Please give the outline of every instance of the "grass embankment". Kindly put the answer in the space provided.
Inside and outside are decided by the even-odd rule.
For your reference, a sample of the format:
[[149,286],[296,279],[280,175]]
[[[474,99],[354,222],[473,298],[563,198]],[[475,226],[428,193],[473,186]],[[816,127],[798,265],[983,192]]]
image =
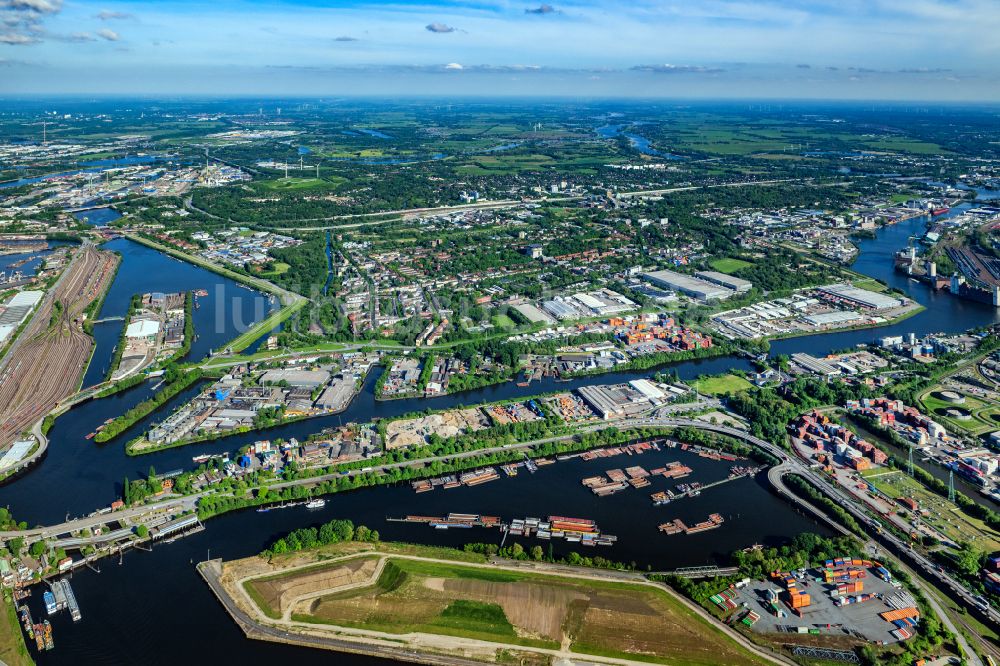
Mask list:
[[140,308],[142,303],[142,296],[138,294],[134,294],[131,299],[129,307],[122,328],[105,376],[105,381],[110,381],[118,368],[122,359],[127,342],[127,331],[133,317]]
[[118,436],[152,413],[175,396],[202,378],[203,374],[200,370],[195,369],[182,374],[148,399],[140,403],[108,424],[95,436],[94,441],[98,443],[106,442]]
[[[501,566],[475,567],[456,561],[424,561],[391,555],[378,576],[368,584],[340,591],[331,586],[329,593],[289,607],[294,622],[337,626],[399,634],[418,632],[484,640],[517,646],[556,649],[566,641],[572,651],[600,656],[636,659],[653,663],[685,664],[695,666],[722,663],[744,665],[765,663],[728,638],[665,589],[644,583],[568,577],[552,573],[506,569]],[[291,590],[298,595],[323,593],[323,588],[308,587],[310,582],[343,580],[339,587],[349,584],[361,567],[350,558],[250,581],[246,588],[257,587],[251,596],[268,617],[280,617],[279,609],[264,600],[290,602],[282,593]]]
[[6,617],[6,621],[0,622],[0,662],[9,666],[33,666],[34,662],[24,641],[24,635],[21,628],[13,600],[9,595],[9,591],[5,589],[3,598]]
[[272,312],[264,319],[257,323],[225,346],[234,353],[242,351],[271,330],[275,329],[308,303],[305,299],[301,299]]

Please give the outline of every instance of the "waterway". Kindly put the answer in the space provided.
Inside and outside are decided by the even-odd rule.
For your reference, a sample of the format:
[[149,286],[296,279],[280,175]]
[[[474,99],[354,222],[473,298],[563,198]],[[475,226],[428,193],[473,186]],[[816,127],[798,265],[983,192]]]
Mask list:
[[[555,514],[590,517],[620,540],[613,546],[576,550],[659,569],[720,562],[730,550],[754,543],[776,544],[804,530],[826,533],[823,527],[796,512],[767,489],[765,479],[744,478],[706,491],[699,497],[680,500],[663,507],[653,507],[648,494],[674,483],[656,478],[648,489],[629,489],[609,498],[597,498],[579,483],[582,478],[635,464],[651,468],[676,459],[692,467],[695,473],[683,481],[698,480],[704,483],[726,477],[730,464],[703,459],[689,452],[669,451],[586,461],[572,460],[541,468],[534,476],[527,473],[471,488],[441,489],[417,495],[407,485],[335,495],[321,511],[297,507],[261,513],[247,510],[209,521],[205,532],[154,547],[152,552],[126,553],[123,567],[108,559],[100,564],[101,573],[80,571],[71,579],[85,619],[75,625],[64,612],[53,619],[56,650],[37,659],[39,664],[87,663],[104,664],[141,663],[263,663],[277,657],[281,663],[388,663],[350,655],[338,655],[246,641],[195,571],[192,564],[209,556],[229,559],[254,555],[290,529],[344,517],[378,530],[383,539],[460,546],[467,542],[499,542],[499,531],[482,529],[438,531],[423,525],[388,522],[384,519],[412,513],[436,516],[450,511],[480,513],[509,518]],[[668,536],[657,531],[657,524],[679,518],[692,525],[714,512],[722,513],[726,521],[719,529],[695,535]],[[552,539],[554,553],[563,554],[574,545]],[[548,550],[548,543],[520,538],[526,548],[538,543]],[[169,641],[168,651],[150,648]],[[32,609],[41,612],[37,594]]]
[[[221,659],[254,664],[279,660],[307,664],[328,663],[332,658],[347,664],[384,664],[383,660],[247,641],[195,572],[193,564],[207,556],[229,558],[253,555],[288,530],[342,516],[379,530],[384,538],[453,545],[500,538],[498,534],[482,530],[436,531],[424,526],[385,522],[384,518],[409,513],[438,514],[452,511],[492,514],[509,518],[561,513],[592,518],[620,539],[617,545],[593,553],[660,569],[718,562],[731,550],[754,543],[776,543],[803,531],[825,530],[769,491],[763,478],[738,480],[664,507],[653,507],[647,495],[667,484],[658,478],[649,489],[627,491],[610,498],[596,499],[580,485],[580,478],[639,463],[648,469],[670,460],[682,460],[696,470],[690,479],[705,482],[724,476],[729,466],[675,451],[640,456],[566,462],[473,488],[441,489],[416,496],[407,486],[363,490],[331,496],[323,510],[311,511],[301,507],[260,512],[241,511],[211,520],[204,532],[143,552],[126,554],[123,567],[112,561],[101,562],[101,573],[77,572],[72,579],[85,619],[74,625],[65,613],[54,618],[56,651],[37,656],[39,664],[202,663]],[[246,435],[136,458],[125,457],[123,443],[199,390],[194,387],[115,442],[100,446],[84,439],[84,434],[148,396],[151,387],[141,386],[112,398],[83,404],[57,420],[50,434],[52,443],[46,459],[30,473],[0,489],[0,505],[10,505],[16,517],[33,524],[63,520],[68,512],[89,511],[108,504],[120,491],[120,479],[144,475],[151,464],[160,472],[191,465],[190,456],[204,452],[232,451],[257,437],[301,437],[331,424],[391,416],[427,408],[440,408],[572,388],[587,384],[624,381],[649,373],[615,373],[565,382],[544,379],[525,388],[511,383],[432,400],[374,401],[375,370],[345,413],[272,429],[264,435]],[[820,353],[903,332],[956,332],[1000,320],[995,309],[933,291],[892,271],[892,254],[924,229],[925,220],[915,219],[878,231],[875,239],[862,241],[854,269],[882,280],[925,305],[928,310],[898,325],[874,330],[821,335],[775,342],[773,353],[803,352]],[[123,313],[133,292],[203,288],[243,289],[215,275],[126,241],[111,241],[126,259],[102,314]],[[722,528],[701,534],[668,536],[656,532],[656,524],[677,518],[694,523],[718,511],[727,519]],[[717,358],[674,365],[682,378],[748,367],[741,359]],[[216,327],[199,312],[195,321],[200,347],[191,352],[195,358],[235,333],[225,326]],[[201,310],[229,312],[229,297],[239,291],[225,291]],[[100,334],[117,337],[121,322],[111,333],[99,332],[97,359],[106,359],[111,349]],[[235,310],[247,315],[248,301]]]
[[89,224],[97,226],[105,226],[116,220],[121,218],[122,216],[118,211],[110,207],[100,207],[77,212],[73,214],[75,218]]
[[628,139],[631,147],[640,153],[672,160],[680,160],[685,158],[682,156],[657,150],[652,148],[650,140],[639,135],[631,134],[627,134],[623,132],[623,125],[617,124],[612,124],[599,127],[595,130],[600,137],[609,139],[623,136]]
[[[910,238],[919,239],[926,229],[928,217],[918,217],[879,229],[875,237],[858,240],[859,253],[851,268],[856,272],[878,279],[925,306],[925,311],[891,326],[779,340],[771,343],[771,354],[790,354],[798,351],[822,356],[832,351],[874,342],[883,337],[913,332],[920,336],[932,333],[958,333],[972,328],[986,326],[1000,322],[1000,309],[985,304],[953,297],[947,291],[934,289],[894,270],[893,255],[907,246]],[[973,206],[966,203],[954,208],[947,216],[957,215]],[[983,199],[992,198],[995,192],[987,191],[980,194]]]

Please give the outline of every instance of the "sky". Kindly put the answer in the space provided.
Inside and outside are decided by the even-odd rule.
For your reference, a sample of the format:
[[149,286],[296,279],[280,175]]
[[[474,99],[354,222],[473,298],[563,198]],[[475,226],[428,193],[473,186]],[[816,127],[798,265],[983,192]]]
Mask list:
[[59,94],[111,95],[398,96],[418,95],[780,99],[847,99],[1000,102],[1000,0],[579,0],[544,2],[438,0],[373,2],[362,0],[143,0],[95,2],[80,0],[0,0],[0,95],[7,97]]

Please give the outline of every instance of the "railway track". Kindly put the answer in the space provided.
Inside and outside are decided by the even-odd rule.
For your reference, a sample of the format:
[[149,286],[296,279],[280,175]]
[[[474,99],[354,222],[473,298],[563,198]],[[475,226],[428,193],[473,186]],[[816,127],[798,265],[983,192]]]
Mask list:
[[75,391],[90,355],[94,342],[82,329],[83,315],[86,308],[106,290],[113,278],[118,258],[112,254],[100,251],[89,244],[77,251],[67,267],[64,276],[42,302],[23,334],[23,342],[11,351],[0,377],[0,447],[8,446],[61,400]]

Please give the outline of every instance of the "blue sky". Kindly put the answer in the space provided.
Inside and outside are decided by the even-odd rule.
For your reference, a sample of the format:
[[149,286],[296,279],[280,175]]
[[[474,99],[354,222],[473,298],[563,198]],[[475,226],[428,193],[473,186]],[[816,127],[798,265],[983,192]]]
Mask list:
[[418,94],[685,97],[1000,100],[1000,0],[575,0],[567,2],[460,1],[160,0],[94,2],[77,0],[0,0],[0,95],[67,93],[101,94],[400,95]]

